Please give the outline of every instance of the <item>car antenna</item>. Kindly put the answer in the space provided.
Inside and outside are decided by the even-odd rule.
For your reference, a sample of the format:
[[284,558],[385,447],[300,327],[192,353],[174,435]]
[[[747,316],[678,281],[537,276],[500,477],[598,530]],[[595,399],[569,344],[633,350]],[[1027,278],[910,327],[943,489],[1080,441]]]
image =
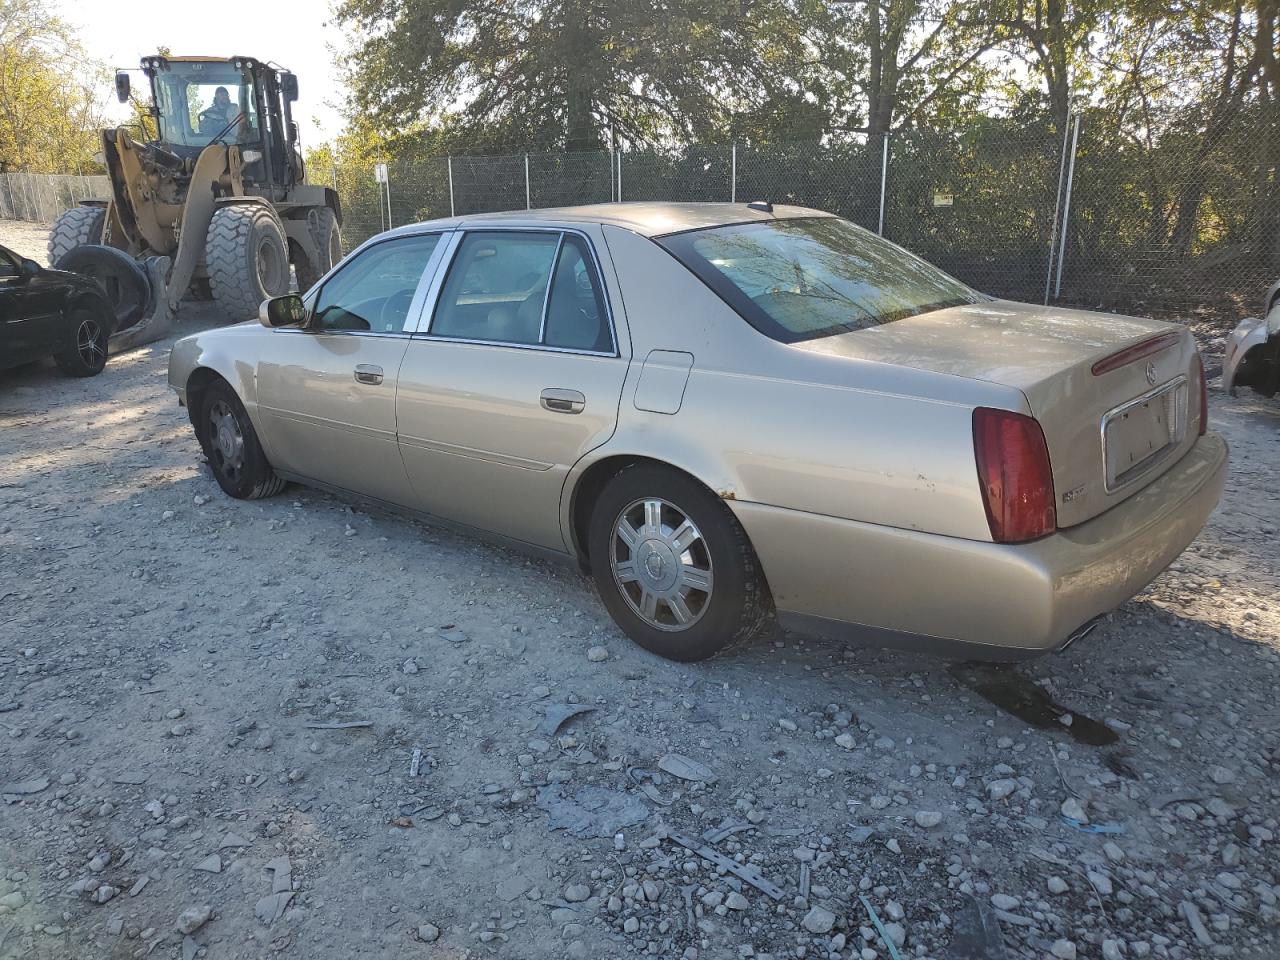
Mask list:
[[747,206],[750,209],[768,213],[773,213],[773,205],[768,200],[756,200],[748,203]]

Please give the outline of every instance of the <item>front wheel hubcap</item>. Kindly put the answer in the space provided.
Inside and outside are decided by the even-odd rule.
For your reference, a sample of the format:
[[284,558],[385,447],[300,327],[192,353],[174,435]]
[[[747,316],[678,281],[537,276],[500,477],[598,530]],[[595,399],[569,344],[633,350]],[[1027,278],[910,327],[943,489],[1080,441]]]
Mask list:
[[621,511],[615,521],[611,540],[610,561],[614,580],[631,609],[648,625],[657,629],[674,632],[688,629],[701,619],[710,604],[714,584],[711,558],[707,543],[698,527],[681,508],[659,497],[636,500]]
[[230,480],[235,481],[243,468],[244,458],[244,438],[239,423],[229,405],[224,400],[217,400],[210,408],[211,451],[216,469]]

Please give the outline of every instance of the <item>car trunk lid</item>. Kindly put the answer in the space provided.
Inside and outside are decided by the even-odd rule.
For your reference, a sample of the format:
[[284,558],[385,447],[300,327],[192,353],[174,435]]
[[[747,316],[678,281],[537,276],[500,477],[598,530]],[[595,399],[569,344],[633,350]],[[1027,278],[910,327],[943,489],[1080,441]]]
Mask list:
[[890,363],[1009,386],[1020,390],[1043,429],[1051,460],[1059,527],[1068,527],[1092,518],[1146,486],[1180,458],[1195,441],[1195,343],[1186,329],[1161,322],[1079,310],[992,301],[938,310],[875,327],[796,344],[802,349]]

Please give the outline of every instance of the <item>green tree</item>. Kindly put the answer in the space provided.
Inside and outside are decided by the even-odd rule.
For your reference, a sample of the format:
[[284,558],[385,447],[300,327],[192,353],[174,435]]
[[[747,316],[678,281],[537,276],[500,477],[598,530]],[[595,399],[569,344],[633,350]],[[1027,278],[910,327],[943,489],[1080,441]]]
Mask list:
[[616,145],[657,143],[724,137],[737,113],[748,114],[772,99],[794,97],[803,78],[795,68],[806,59],[789,11],[815,5],[808,2],[668,0],[642,4],[627,0],[341,0],[336,16],[357,38],[347,59],[351,90],[350,113],[386,136],[444,129],[476,148],[596,150]]
[[869,0],[832,7],[837,25],[825,49],[824,66],[849,79],[859,99],[864,129],[874,137],[901,125],[932,125],[944,116],[954,123],[956,112],[966,103],[971,113],[989,85],[990,70],[983,57],[1006,35],[1000,23],[989,15],[988,4],[978,0]]
[[97,130],[103,123],[97,94],[106,77],[101,69],[88,62],[72,30],[61,20],[50,13],[42,0],[0,0],[0,169],[59,173],[86,169],[97,149]]

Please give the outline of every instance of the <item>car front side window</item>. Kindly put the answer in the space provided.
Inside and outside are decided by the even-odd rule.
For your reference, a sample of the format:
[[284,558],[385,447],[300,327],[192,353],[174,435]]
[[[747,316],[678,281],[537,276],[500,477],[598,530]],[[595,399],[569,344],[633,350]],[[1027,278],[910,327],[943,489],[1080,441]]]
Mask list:
[[20,275],[20,269],[18,263],[6,251],[0,250],[0,280],[4,280],[16,278]]
[[355,256],[321,288],[315,302],[310,329],[325,332],[404,333],[409,310],[426,267],[440,239],[439,234],[423,234],[395,238],[374,244]]

